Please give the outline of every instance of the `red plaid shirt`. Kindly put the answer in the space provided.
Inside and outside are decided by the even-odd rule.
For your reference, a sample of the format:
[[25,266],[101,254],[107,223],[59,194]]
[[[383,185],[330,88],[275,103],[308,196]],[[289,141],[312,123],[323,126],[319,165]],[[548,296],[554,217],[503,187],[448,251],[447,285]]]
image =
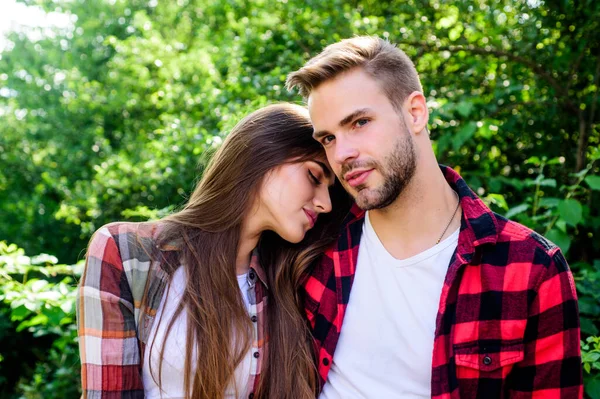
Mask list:
[[[431,396],[436,399],[465,398],[581,398],[583,394],[578,308],[574,282],[566,261],[558,247],[530,229],[492,213],[452,168],[441,166],[447,182],[459,195],[463,212],[457,248],[450,262],[441,295],[437,317],[432,362]],[[354,278],[365,212],[354,206],[345,224],[338,242],[327,251],[304,285],[305,308],[316,343],[321,384],[326,382],[339,337]]]

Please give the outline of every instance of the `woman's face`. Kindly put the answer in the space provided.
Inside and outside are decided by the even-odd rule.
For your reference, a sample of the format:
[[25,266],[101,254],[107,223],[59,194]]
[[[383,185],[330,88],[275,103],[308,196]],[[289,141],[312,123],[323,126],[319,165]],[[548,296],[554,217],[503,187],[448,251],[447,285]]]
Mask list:
[[297,243],[303,239],[306,232],[313,227],[317,220],[319,214],[330,212],[332,207],[329,192],[329,186],[333,184],[335,178],[325,158],[321,157],[310,161],[287,163],[276,167],[267,174],[259,192],[259,212],[264,218],[264,224],[267,230],[272,230],[288,242]]

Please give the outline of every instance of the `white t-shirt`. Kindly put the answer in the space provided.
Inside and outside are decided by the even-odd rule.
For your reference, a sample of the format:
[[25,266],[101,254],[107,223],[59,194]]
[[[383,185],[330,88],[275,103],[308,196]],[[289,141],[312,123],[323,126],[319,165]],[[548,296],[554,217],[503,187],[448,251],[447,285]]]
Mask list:
[[[160,353],[169,324],[182,298],[186,281],[186,275],[183,267],[179,267],[175,272],[168,290],[168,297],[166,289],[156,314],[148,342],[145,349],[142,374],[145,398],[150,399],[167,399],[184,398],[184,377],[186,352],[188,348],[186,337],[187,321],[183,310],[173,325],[166,342],[161,376],[162,392],[153,378],[158,382],[158,369],[160,362]],[[252,359],[250,350],[235,371],[235,381],[238,388],[238,398],[247,398],[249,393],[244,391],[248,384]],[[238,282],[246,308],[250,310],[250,304],[248,296],[249,285],[247,273],[236,277]],[[235,398],[235,388],[232,383],[226,393],[225,398]],[[152,376],[150,372],[150,353],[152,358]],[[150,350],[154,339],[154,347]],[[194,349],[193,359],[196,352]]]
[[423,252],[404,260],[395,259],[383,246],[372,226],[367,211],[360,243],[356,272],[339,339],[329,374],[320,399],[386,398],[419,399],[431,397],[431,369],[436,317],[443,284],[450,260],[457,246],[459,228],[442,242]]

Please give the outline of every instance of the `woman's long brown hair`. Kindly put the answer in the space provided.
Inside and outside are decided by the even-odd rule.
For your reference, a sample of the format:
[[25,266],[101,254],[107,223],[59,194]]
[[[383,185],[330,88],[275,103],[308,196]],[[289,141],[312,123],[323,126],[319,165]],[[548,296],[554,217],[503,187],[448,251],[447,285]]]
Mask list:
[[[185,311],[187,315],[187,341],[190,346],[186,351],[184,384],[187,399],[221,399],[234,378],[234,371],[250,348],[252,336],[252,324],[242,300],[236,278],[236,260],[242,223],[258,193],[264,177],[271,170],[284,163],[311,160],[324,155],[322,148],[312,137],[312,128],[305,108],[292,104],[275,104],[253,112],[236,125],[212,159],[185,207],[180,211],[159,221],[162,227],[157,245],[176,242],[179,249],[177,262],[168,262],[164,267],[170,277],[180,265],[184,265],[188,277],[182,302],[167,328],[167,335],[180,312]],[[337,181],[330,191],[334,211],[319,217],[316,225],[299,244],[288,243],[272,232],[264,232],[259,240],[258,249],[260,262],[268,277],[269,292],[267,314],[268,348],[255,398],[314,398],[318,390],[318,377],[314,361],[312,341],[297,293],[302,279],[313,262],[337,236],[339,225],[349,208],[350,200]],[[191,343],[195,343],[196,351],[191,350]],[[164,356],[164,343],[160,358]],[[158,384],[162,381],[159,371]]]

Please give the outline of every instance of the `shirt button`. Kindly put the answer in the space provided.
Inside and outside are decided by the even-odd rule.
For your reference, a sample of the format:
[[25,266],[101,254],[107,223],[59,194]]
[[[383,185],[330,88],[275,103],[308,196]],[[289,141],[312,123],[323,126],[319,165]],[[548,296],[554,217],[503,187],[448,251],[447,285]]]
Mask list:
[[483,364],[485,365],[489,365],[493,362],[492,361],[491,357],[490,357],[486,355],[483,359]]
[[250,393],[248,397],[249,399],[253,399],[254,397],[254,393]]
[[329,364],[329,359],[325,358],[322,360],[323,365],[328,366]]
[[257,322],[257,317],[258,316],[254,315],[252,316],[251,317],[251,321],[253,322]]
[[260,356],[259,353],[260,352],[256,352],[253,354],[254,358],[258,358]]
[[254,278],[256,277],[254,272],[250,272],[249,274],[249,278],[252,280],[256,279]]

